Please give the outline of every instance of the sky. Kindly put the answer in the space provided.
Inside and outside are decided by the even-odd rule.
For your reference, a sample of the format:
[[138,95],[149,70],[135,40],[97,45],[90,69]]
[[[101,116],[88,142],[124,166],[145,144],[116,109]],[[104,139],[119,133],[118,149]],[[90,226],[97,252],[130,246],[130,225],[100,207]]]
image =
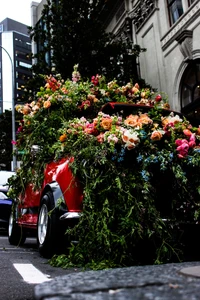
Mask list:
[[31,2],[41,2],[41,0],[0,0],[0,22],[4,20],[5,18],[9,18],[29,26],[31,25],[31,17],[30,6]]

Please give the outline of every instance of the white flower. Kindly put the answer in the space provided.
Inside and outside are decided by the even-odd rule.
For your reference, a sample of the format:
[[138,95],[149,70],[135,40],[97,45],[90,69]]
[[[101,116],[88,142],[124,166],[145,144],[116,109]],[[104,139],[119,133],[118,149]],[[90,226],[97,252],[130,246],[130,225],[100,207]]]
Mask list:
[[138,138],[138,133],[134,131],[128,130],[126,130],[123,134],[122,139],[125,144],[125,148],[126,146],[128,150],[135,148],[140,141],[139,136]]

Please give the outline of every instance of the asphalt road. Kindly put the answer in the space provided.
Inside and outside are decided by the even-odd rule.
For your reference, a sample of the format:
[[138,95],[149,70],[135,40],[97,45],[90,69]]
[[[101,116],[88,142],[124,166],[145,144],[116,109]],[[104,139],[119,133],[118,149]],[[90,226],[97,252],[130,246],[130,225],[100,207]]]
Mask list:
[[[55,268],[50,266],[47,259],[41,258],[37,250],[36,238],[27,238],[23,247],[16,247],[9,244],[6,232],[0,229],[0,300],[62,300],[66,299],[81,300],[143,300],[200,300],[200,258],[199,243],[192,243],[199,240],[197,232],[193,233],[187,243],[189,249],[186,262],[173,264],[168,264],[156,266],[142,266],[109,270],[80,272],[82,270]],[[181,274],[180,270],[185,269],[190,271],[190,275]],[[198,276],[193,276],[195,271]],[[190,269],[194,267],[192,274]],[[194,262],[194,258],[199,258],[195,261]]]
[[41,284],[42,282],[49,281],[58,276],[66,275],[67,274],[77,272],[77,269],[65,270],[61,268],[56,268],[52,267],[48,264],[48,260],[41,257],[40,256],[37,250],[37,244],[35,238],[27,238],[27,239],[23,247],[17,247],[9,245],[7,234],[4,230],[0,229],[0,300],[34,300],[34,289],[37,284]]

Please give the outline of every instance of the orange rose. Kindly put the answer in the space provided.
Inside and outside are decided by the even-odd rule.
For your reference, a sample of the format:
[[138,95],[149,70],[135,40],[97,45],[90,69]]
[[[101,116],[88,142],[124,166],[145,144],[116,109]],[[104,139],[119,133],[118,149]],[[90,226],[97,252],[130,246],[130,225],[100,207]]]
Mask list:
[[60,136],[59,139],[61,142],[67,141],[66,140],[67,136],[68,135],[64,134]]
[[30,107],[27,105],[25,105],[22,110],[22,113],[25,115],[29,114],[31,111]]
[[192,132],[188,129],[184,129],[183,132],[186,136],[191,136],[192,134]]
[[196,135],[200,135],[200,126],[198,129],[197,127]]
[[45,108],[49,108],[51,106],[51,102],[48,100],[44,102],[43,107]]
[[134,127],[138,126],[138,121],[139,117],[136,115],[129,115],[124,122],[124,124],[130,126]]
[[165,126],[169,123],[169,121],[167,117],[162,117],[162,125]]
[[152,132],[151,137],[150,136],[151,140],[156,141],[157,141],[161,140],[162,136],[162,133],[159,131],[154,130],[156,131]]
[[139,92],[139,89],[134,86],[132,89],[132,91],[135,95],[136,94]]
[[147,114],[141,114],[138,120],[138,123],[142,125],[143,124],[149,124],[153,122],[148,116]]
[[100,124],[103,128],[103,129],[108,130],[110,130],[112,125],[112,119],[108,118],[102,118],[102,120]]
[[163,108],[166,109],[170,109],[170,105],[168,103],[164,103]]

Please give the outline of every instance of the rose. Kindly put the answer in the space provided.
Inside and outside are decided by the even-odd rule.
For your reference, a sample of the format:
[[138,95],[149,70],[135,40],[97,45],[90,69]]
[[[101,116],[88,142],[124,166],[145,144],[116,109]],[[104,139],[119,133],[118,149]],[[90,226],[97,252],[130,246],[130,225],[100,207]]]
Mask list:
[[141,114],[138,120],[138,125],[141,127],[144,123],[146,125],[154,122],[149,118],[147,114]]
[[159,93],[155,98],[156,103],[157,102],[160,102],[162,99],[162,97]]
[[66,141],[67,137],[67,136],[68,135],[64,134],[60,136],[59,139],[61,142],[62,142]]
[[24,105],[23,109],[22,107],[22,112],[24,115],[28,115],[31,111],[31,109],[28,105]]
[[150,139],[156,141],[157,141],[161,140],[162,136],[163,136],[161,132],[157,130],[156,130],[152,132]]
[[195,136],[194,134],[191,134],[189,142],[189,147],[192,148],[196,145],[196,141]]
[[84,130],[85,133],[88,134],[93,134],[97,132],[97,129],[96,131],[94,123],[90,124],[87,124]]
[[104,130],[110,130],[112,125],[112,119],[110,118],[104,117],[106,118],[102,118],[100,125],[102,126]]
[[136,94],[140,91],[139,90],[138,88],[134,86],[132,89],[132,93]]
[[186,136],[190,137],[192,134],[192,132],[188,129],[184,129],[183,132]]
[[48,108],[51,106],[51,102],[48,100],[44,102],[43,107],[47,109]]
[[138,126],[138,122],[139,116],[137,115],[129,115],[124,122],[124,124],[130,126],[134,127]]
[[178,147],[176,149],[178,152],[178,157],[181,158],[185,158],[187,156],[189,148],[189,144],[187,140],[183,139],[181,139],[183,140],[179,139],[175,141],[175,143]]

